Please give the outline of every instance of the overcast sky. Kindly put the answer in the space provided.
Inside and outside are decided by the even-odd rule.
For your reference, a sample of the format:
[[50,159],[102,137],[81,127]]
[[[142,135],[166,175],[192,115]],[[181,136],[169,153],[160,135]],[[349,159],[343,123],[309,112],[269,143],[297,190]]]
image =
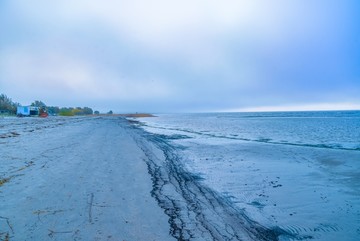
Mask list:
[[0,92],[25,105],[39,99],[49,105],[66,106],[88,106],[101,111],[112,110],[116,112],[175,112],[298,109],[360,109],[360,0],[167,0],[25,0],[0,0]]

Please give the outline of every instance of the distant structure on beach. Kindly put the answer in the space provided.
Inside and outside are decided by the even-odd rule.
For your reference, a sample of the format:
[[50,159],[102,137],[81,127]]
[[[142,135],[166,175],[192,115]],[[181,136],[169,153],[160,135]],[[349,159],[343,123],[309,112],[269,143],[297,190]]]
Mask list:
[[18,106],[17,109],[17,116],[21,117],[28,116],[34,116],[47,117],[48,115],[45,107],[29,106]]
[[17,116],[38,116],[39,114],[39,107],[33,106],[18,106],[17,109]]

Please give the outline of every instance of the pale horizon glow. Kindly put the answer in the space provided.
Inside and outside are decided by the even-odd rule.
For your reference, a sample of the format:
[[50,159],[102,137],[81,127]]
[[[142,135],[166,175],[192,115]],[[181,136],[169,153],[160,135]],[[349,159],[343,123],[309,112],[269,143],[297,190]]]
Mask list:
[[41,100],[51,106],[88,106],[99,111],[130,112],[195,112],[258,109],[337,109],[360,108],[360,30],[358,26],[360,11],[360,2],[354,0],[340,1],[314,0],[272,0],[232,0],[216,1],[192,0],[156,1],[134,0],[80,0],[76,1],[64,0],[35,0],[26,2],[18,0],[2,0],[0,5],[0,92],[25,105],[35,100]]
[[359,111],[360,109],[360,105],[356,105],[351,103],[322,103],[318,104],[301,105],[277,106],[263,106],[250,108],[246,108],[234,109],[227,110],[224,112],[278,112],[285,111],[283,112],[292,111]]

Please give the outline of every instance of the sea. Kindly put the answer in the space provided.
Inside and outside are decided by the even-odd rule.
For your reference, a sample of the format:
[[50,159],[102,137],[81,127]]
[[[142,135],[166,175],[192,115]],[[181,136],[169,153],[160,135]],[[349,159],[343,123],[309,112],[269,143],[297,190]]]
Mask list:
[[159,114],[155,117],[141,119],[141,127],[147,132],[166,138],[177,151],[179,159],[186,170],[198,176],[201,183],[228,200],[237,209],[245,213],[248,218],[266,227],[277,227],[295,235],[285,240],[356,241],[360,240],[360,111],[317,111],[313,112],[200,113],[182,114]]

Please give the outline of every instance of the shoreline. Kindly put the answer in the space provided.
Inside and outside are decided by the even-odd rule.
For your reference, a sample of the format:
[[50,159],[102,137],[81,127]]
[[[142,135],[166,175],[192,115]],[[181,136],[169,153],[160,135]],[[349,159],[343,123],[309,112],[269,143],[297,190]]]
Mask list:
[[137,118],[141,118],[154,117],[158,117],[152,114],[146,113],[128,113],[126,114],[100,114],[96,115],[94,114],[89,116],[94,117],[99,116],[118,117],[122,117]]
[[[147,132],[137,126],[137,121],[120,116],[111,115],[88,118],[49,118],[45,119],[35,118],[10,119],[0,127],[0,144],[3,169],[0,173],[0,199],[4,208],[0,210],[0,240],[36,240],[45,240],[49,237],[58,240],[92,240],[96,238],[100,240],[221,240],[270,241],[302,238],[277,226],[268,227],[251,219],[245,211],[238,208],[229,198],[206,186],[201,177],[188,171],[181,159],[176,146],[172,145],[166,137]],[[8,128],[5,134],[4,129]]]
[[[50,118],[55,117],[95,117],[99,116],[116,117],[123,117],[136,118],[140,118],[157,117],[156,115],[148,113],[127,113],[123,114],[100,114],[82,115],[71,115],[73,116],[56,115],[52,116],[52,115],[49,116]],[[0,118],[12,118],[16,117],[19,118],[19,116],[15,115],[0,115]],[[21,118],[38,118],[41,116],[23,116]],[[43,118],[42,116],[41,118]]]
[[4,168],[0,174],[4,181],[0,187],[0,199],[4,208],[0,210],[0,239],[19,240],[46,240],[51,237],[60,240],[92,240],[96,238],[100,240],[240,240],[252,241],[271,241],[293,236],[278,227],[266,227],[252,220],[242,211],[234,207],[231,201],[202,184],[200,178],[187,171],[178,159],[175,148],[160,136],[154,135],[144,131],[122,116],[104,116],[100,118],[51,118],[41,121],[26,118],[14,129],[10,128],[8,132],[13,134],[0,139],[0,143]]
[[[359,186],[358,182],[359,158],[357,133],[355,130],[359,128],[358,113],[353,120],[351,115],[334,114],[338,117],[329,119],[332,115],[314,119],[312,114],[301,119],[290,119],[286,116],[272,120],[261,114],[250,119],[241,114],[234,115],[202,114],[184,116],[176,115],[161,116],[157,119],[146,119],[140,126],[163,145],[169,142],[169,162],[182,164],[189,174],[189,179],[183,172],[179,174],[185,178],[175,178],[175,180],[191,180],[195,178],[202,186],[211,188],[206,193],[216,192],[219,196],[220,202],[230,200],[230,206],[244,212],[246,216],[271,230],[284,230],[291,234],[289,239],[284,235],[280,235],[279,240],[342,240],[356,241],[360,230],[357,221],[359,217]],[[313,132],[302,128],[311,125]],[[180,168],[178,164],[172,165],[174,171]],[[324,130],[337,130],[336,134],[327,132]],[[322,148],[325,144],[335,148]],[[342,136],[334,141],[333,136]],[[187,196],[192,196],[195,192],[190,192]],[[304,144],[295,142],[301,139]]]

